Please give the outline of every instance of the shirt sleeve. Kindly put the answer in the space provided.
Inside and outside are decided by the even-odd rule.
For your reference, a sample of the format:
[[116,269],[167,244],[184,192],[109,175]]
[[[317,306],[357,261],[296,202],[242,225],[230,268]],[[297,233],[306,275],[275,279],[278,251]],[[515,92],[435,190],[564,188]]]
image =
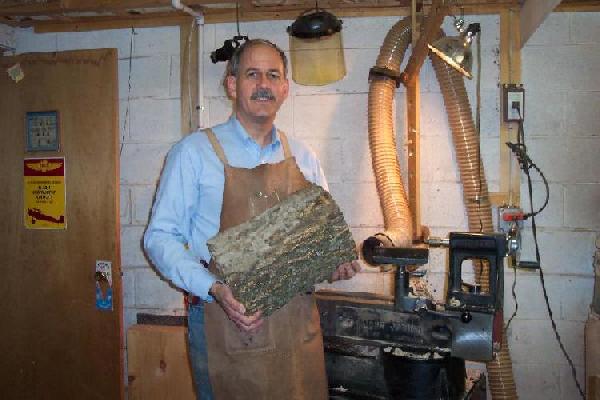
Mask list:
[[144,236],[144,247],[150,259],[164,277],[178,287],[207,301],[211,301],[212,297],[208,293],[209,289],[217,279],[201,264],[201,260],[195,257],[188,247],[191,218],[199,197],[197,178],[202,166],[198,156],[192,158],[190,153],[194,150],[184,141],[174,146],[168,156],[162,173],[153,208],[150,222]]
[[314,160],[313,173],[312,171],[313,177],[313,183],[314,183],[320,186],[324,189],[328,191],[329,190],[327,181],[325,175],[318,159],[314,153],[313,154]]
[[307,180],[322,187],[324,189],[328,191],[329,190],[327,181],[319,160],[310,146],[292,137],[288,137],[288,138],[292,152],[296,159],[298,166]]

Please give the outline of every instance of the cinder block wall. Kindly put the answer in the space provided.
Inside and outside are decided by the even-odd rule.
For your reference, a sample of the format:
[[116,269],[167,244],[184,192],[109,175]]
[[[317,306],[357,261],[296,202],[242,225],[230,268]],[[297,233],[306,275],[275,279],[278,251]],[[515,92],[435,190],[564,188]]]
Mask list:
[[2,46],[10,48],[14,48],[15,46],[15,37],[14,28],[11,27],[3,24],[0,24],[0,46]]
[[[550,15],[544,23],[532,36],[522,51],[522,79],[527,89],[526,98],[525,131],[532,158],[542,170],[549,181],[551,194],[549,206],[538,218],[538,237],[543,267],[546,274],[546,286],[559,333],[576,366],[579,380],[584,385],[584,343],[583,330],[593,292],[593,258],[596,236],[600,230],[600,119],[600,80],[597,73],[600,67],[600,13],[556,13]],[[549,398],[572,399],[579,398],[570,369],[560,351],[550,327],[538,275],[534,273],[518,273],[516,288],[520,311],[509,332],[517,385],[523,394],[522,398]],[[531,229],[524,234],[525,249],[523,257],[530,260],[535,258]],[[541,203],[544,192],[541,180],[534,174],[534,202]],[[513,309],[509,286],[512,282],[512,274],[507,274],[505,295],[506,315]],[[526,184],[521,185],[522,198],[528,200]]]
[[[600,96],[600,80],[594,74],[600,67],[600,13],[551,14],[522,51],[523,81],[526,88],[525,132],[532,157],[550,181],[551,196],[549,208],[538,218],[538,235],[549,295],[560,334],[578,369],[578,376],[583,383],[583,328],[592,294],[593,278],[592,260],[595,236],[600,230],[600,156],[600,121],[597,113]],[[137,312],[184,314],[182,296],[156,275],[143,256],[140,245],[160,169],[169,146],[180,138],[179,105],[179,36],[177,28],[135,29],[130,71],[131,30],[36,35],[27,30],[17,30],[16,41],[19,52],[118,47],[122,150],[121,162],[122,260],[124,271],[125,329],[133,323]],[[281,129],[308,142],[320,157],[334,196],[340,204],[358,242],[383,227],[367,143],[367,76],[386,34],[398,17],[344,19],[344,44],[348,75],[338,83],[321,87],[309,87],[292,84],[291,93],[276,122]],[[508,333],[520,397],[526,399],[569,399],[578,397],[566,362],[558,350],[545,309],[538,274],[518,272],[516,286],[519,311]],[[467,228],[458,173],[443,102],[431,65],[427,60],[421,72],[421,192],[423,221],[437,235]],[[499,188],[499,119],[498,72],[499,18],[495,16],[477,16],[466,20],[482,23],[482,155],[491,192]],[[220,83],[225,65],[211,63],[208,54],[237,32],[234,24],[205,25],[201,31],[201,127],[224,121],[231,111]],[[284,30],[291,21],[241,23],[242,34],[270,39],[288,51],[288,39]],[[445,252],[433,250],[427,278],[436,298],[444,295]],[[399,155],[405,163],[405,101],[402,87],[395,97]],[[514,274],[506,272],[506,316],[514,309],[510,288]],[[530,226],[524,234],[525,259],[534,259]],[[544,192],[539,178],[534,174],[534,203],[539,204]],[[475,83],[469,81],[467,85],[473,108]],[[527,189],[522,185],[522,197],[525,205]],[[446,32],[453,31],[447,20]]]

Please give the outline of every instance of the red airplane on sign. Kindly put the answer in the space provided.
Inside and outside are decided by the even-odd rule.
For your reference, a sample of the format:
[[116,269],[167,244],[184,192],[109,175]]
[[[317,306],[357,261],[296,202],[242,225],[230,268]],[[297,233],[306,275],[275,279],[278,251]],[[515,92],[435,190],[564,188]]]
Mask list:
[[36,220],[42,220],[60,224],[64,223],[64,217],[62,214],[58,219],[44,214],[38,209],[36,208],[28,208],[28,214],[32,219],[32,224],[36,224]]

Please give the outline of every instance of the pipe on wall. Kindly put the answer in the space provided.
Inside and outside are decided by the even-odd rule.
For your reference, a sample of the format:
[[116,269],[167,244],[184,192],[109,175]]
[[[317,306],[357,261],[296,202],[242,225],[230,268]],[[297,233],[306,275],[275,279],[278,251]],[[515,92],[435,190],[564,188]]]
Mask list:
[[[397,155],[392,107],[395,93],[395,82],[391,77],[400,73],[400,66],[411,39],[410,19],[405,18],[394,25],[384,39],[376,64],[377,68],[390,72],[390,77],[371,79],[369,89],[369,142],[377,187],[384,217],[385,233],[393,239],[396,245],[408,243],[412,240],[412,218],[403,184]],[[462,76],[441,60],[434,57],[432,61],[443,96],[450,126],[463,188],[463,198],[468,216],[470,231],[493,232],[491,212],[486,179],[479,154],[479,139],[474,126],[471,110]],[[502,351],[496,355],[495,359],[487,364],[490,387],[493,399],[516,399],[517,395],[512,370],[512,364],[505,333],[504,332]],[[476,268],[476,279],[482,286],[482,291],[489,290],[489,268]]]

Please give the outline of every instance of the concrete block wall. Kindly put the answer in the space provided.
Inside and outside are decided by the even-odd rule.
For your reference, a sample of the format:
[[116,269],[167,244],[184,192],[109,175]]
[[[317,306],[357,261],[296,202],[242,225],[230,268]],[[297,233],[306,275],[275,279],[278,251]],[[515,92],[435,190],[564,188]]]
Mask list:
[[[583,331],[593,293],[593,258],[596,238],[600,229],[600,122],[598,114],[600,102],[600,80],[597,75],[600,65],[600,13],[555,13],[550,15],[529,40],[522,50],[522,80],[526,88],[525,103],[525,134],[531,157],[548,179],[551,193],[549,206],[537,219],[539,243],[547,290],[559,334],[576,367],[579,381],[584,386],[584,350]],[[579,399],[570,368],[558,346],[549,322],[538,273],[518,272],[516,286],[519,311],[508,332],[510,341],[515,375],[522,398],[543,399]],[[535,259],[531,224],[528,222],[524,238],[523,259]],[[544,190],[540,177],[533,172],[534,209],[543,203]],[[513,283],[512,274],[507,274],[505,295],[506,315],[510,314],[514,308],[509,286]],[[521,193],[524,206],[528,206],[527,184],[522,178]]]
[[[549,296],[561,334],[582,378],[583,348],[582,334],[593,286],[592,259],[595,235],[600,231],[600,192],[598,152],[600,125],[597,115],[600,80],[592,74],[600,67],[598,35],[600,13],[552,14],[534,35],[522,52],[523,80],[527,91],[525,129],[531,156],[550,180],[551,197],[548,209],[538,218],[538,233]],[[122,146],[121,163],[121,190],[122,260],[124,271],[125,329],[133,323],[137,312],[184,313],[182,295],[157,276],[144,258],[140,245],[162,163],[171,144],[180,138],[179,105],[179,37],[177,28],[135,29],[131,79],[129,69],[131,30],[35,35],[27,30],[17,30],[16,39],[18,51],[52,51],[77,48],[118,47]],[[305,140],[320,157],[332,192],[344,212],[357,242],[382,229],[383,221],[376,192],[367,139],[367,114],[368,70],[374,64],[383,39],[398,17],[344,18],[344,44],[348,75],[339,82],[317,88],[291,84],[290,97],[278,115],[277,125],[287,133]],[[560,354],[547,317],[537,274],[518,272],[516,285],[520,311],[510,327],[509,338],[520,398],[533,399],[571,399],[577,396],[566,362]],[[445,109],[429,60],[421,71],[421,175],[422,223],[430,227],[434,235],[444,236],[450,231],[468,229]],[[481,139],[482,156],[491,192],[499,188],[499,107],[498,72],[499,18],[495,16],[476,16],[466,20],[482,24],[482,82]],[[235,24],[205,25],[201,30],[201,127],[225,121],[231,108],[221,86],[224,64],[211,64],[208,54],[236,33]],[[243,35],[269,38],[288,52],[288,38],[284,30],[292,21],[240,23]],[[446,263],[444,250],[433,250],[427,276],[434,298],[443,298]],[[404,89],[400,88],[395,99],[399,155],[403,165],[406,161]],[[510,293],[513,271],[506,271],[506,316],[514,309]],[[532,259],[532,235],[529,226],[524,236],[524,258]],[[538,204],[543,195],[543,187],[534,173],[534,202]],[[466,81],[473,108],[475,81]],[[446,32],[453,32],[449,21],[445,21]],[[527,190],[523,184],[522,193],[525,202]],[[557,50],[558,57],[548,56]]]
[[15,48],[15,29],[9,25],[0,24],[0,48],[4,47],[5,48]]

